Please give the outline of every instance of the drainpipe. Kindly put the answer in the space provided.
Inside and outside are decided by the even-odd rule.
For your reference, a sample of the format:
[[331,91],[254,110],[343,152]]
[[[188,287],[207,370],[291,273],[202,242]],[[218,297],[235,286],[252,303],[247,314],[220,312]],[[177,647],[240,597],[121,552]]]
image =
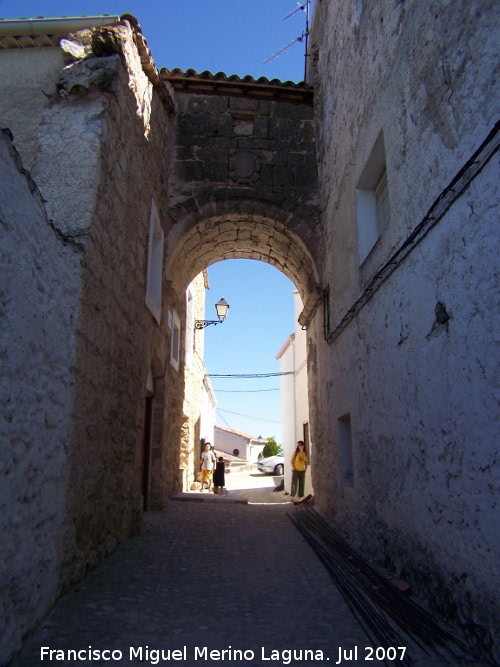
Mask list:
[[57,18],[50,18],[22,19],[12,20],[0,19],[0,36],[10,36],[14,37],[48,35],[61,35],[85,29],[105,26],[113,24],[120,21],[120,16],[102,15],[100,16],[86,16],[70,18],[65,17]]

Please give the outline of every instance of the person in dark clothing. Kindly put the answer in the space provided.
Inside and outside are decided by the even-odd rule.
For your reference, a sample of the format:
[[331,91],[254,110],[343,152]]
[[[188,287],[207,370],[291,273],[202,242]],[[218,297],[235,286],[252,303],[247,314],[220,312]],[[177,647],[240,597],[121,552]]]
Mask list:
[[213,481],[214,491],[217,494],[224,495],[225,479],[225,465],[224,460],[222,456],[220,456],[216,465],[213,477]]

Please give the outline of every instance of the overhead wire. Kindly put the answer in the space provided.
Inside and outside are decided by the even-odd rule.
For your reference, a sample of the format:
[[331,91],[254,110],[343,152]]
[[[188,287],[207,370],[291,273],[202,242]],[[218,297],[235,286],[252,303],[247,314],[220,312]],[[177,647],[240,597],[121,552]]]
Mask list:
[[263,421],[277,424],[281,423],[280,420],[276,420],[266,419],[265,418],[246,415],[239,413],[221,409],[220,408],[216,408],[216,409],[218,413],[222,412],[235,415],[238,416],[258,421]]
[[213,374],[209,373],[205,375],[210,378],[237,378],[241,379],[258,378],[276,377],[281,376],[292,375],[294,374],[293,370],[288,372],[269,373],[251,374]]
[[[288,372],[251,374],[206,374],[207,377],[212,378],[239,379],[258,379],[288,375],[294,375],[293,371]],[[224,418],[222,412],[246,418],[251,420],[271,423],[280,424],[282,420],[272,420],[259,417],[251,416],[218,408],[215,408],[217,412],[229,428],[232,428]],[[280,388],[263,389],[255,390],[222,390],[213,388],[216,393],[259,393],[273,391],[279,391]]]
[[276,391],[280,391],[280,388],[263,389],[255,390],[226,390],[214,388],[214,391],[220,393],[258,393]]
[[[221,420],[224,422],[229,429],[234,430],[233,428],[224,417],[223,415],[220,415]],[[220,412],[220,409],[217,409],[217,412]]]

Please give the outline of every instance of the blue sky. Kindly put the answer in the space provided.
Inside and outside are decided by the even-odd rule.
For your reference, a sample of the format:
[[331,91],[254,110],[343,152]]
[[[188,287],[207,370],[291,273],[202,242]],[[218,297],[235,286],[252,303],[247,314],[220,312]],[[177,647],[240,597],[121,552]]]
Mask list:
[[[305,14],[300,10],[284,21],[285,17],[298,8],[297,0],[89,0],[0,0],[0,17],[7,19],[21,18],[93,15],[132,13],[138,20],[158,68],[162,68],[219,72],[299,82],[304,79],[304,44],[299,42],[266,64],[262,63],[302,34],[305,27]],[[264,263],[248,260],[230,260],[211,266],[208,271],[210,289],[207,293],[206,319],[215,319],[214,303],[223,297],[231,304],[226,323],[205,329],[205,363],[210,374],[279,373],[279,364],[274,357],[294,327],[293,296],[294,285],[280,272]],[[274,436],[281,444],[279,377],[259,380],[213,379],[219,405],[216,423],[259,436]]]
[[[294,327],[293,283],[274,267],[254,260],[228,260],[212,265],[208,271],[210,288],[207,293],[206,306],[206,319],[216,319],[214,305],[222,296],[231,305],[225,323],[205,328],[205,363],[209,374],[263,374],[279,372],[279,362],[274,358]],[[281,422],[279,377],[271,377],[263,379],[212,378],[219,406],[217,423],[258,436],[266,437],[273,436],[281,444]]]
[[284,80],[302,81],[304,72],[304,46],[298,43],[267,64],[261,63],[302,34],[305,23],[303,10],[284,21],[282,19],[297,8],[297,0],[158,0],[22,0],[0,0],[0,17],[7,19],[18,18],[94,15],[131,13],[137,18],[158,67],[205,70],[243,76],[249,74],[257,78],[262,76]]

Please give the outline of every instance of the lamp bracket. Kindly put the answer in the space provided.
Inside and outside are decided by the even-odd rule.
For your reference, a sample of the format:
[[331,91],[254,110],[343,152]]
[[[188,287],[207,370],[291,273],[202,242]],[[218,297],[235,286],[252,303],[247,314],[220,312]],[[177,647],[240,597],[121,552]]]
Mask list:
[[195,329],[200,330],[198,329],[203,329],[210,325],[216,325],[223,322],[223,320],[214,320],[210,321],[206,320],[195,320]]

